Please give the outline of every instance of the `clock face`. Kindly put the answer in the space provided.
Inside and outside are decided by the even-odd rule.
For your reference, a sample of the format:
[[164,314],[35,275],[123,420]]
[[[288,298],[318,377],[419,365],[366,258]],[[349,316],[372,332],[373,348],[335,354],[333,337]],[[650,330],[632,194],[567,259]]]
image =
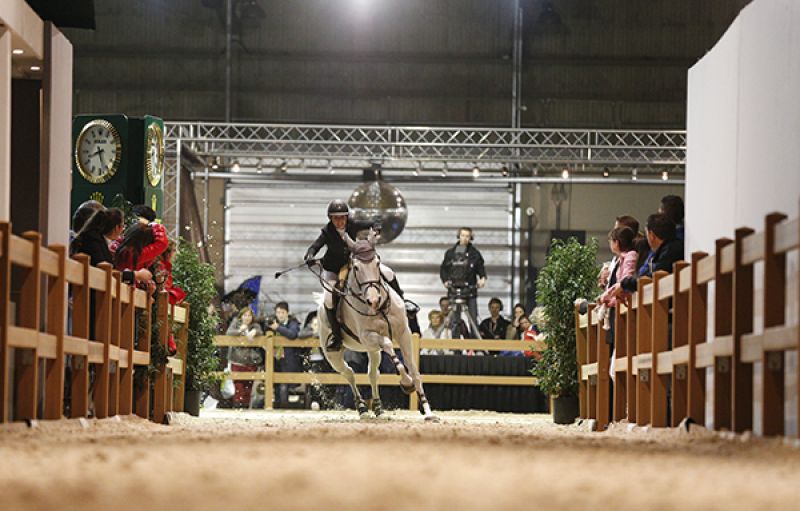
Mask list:
[[85,125],[77,138],[75,150],[75,161],[80,174],[88,181],[95,184],[104,183],[113,177],[119,167],[122,151],[121,138],[115,127],[108,121],[98,119],[90,122]]
[[153,123],[148,126],[146,137],[146,153],[145,164],[147,177],[151,186],[157,186],[161,179],[163,173],[164,157],[164,143],[162,130],[159,124]]

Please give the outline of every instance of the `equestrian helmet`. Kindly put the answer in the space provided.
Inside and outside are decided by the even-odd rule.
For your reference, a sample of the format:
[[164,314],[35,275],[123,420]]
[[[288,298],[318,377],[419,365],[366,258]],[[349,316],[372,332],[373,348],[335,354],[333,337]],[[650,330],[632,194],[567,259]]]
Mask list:
[[327,209],[327,213],[329,217],[336,216],[345,216],[349,215],[349,208],[346,202],[340,199],[335,199],[330,202]]

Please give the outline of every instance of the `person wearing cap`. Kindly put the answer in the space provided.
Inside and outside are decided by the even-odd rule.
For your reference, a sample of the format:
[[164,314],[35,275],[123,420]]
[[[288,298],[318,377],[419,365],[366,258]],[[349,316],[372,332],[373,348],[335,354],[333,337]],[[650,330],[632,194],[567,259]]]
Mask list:
[[[350,210],[346,202],[340,199],[335,199],[329,203],[327,210],[329,221],[322,229],[320,234],[307,250],[304,259],[307,264],[311,264],[315,255],[325,245],[327,250],[321,261],[322,267],[322,277],[328,285],[324,286],[324,301],[326,314],[331,330],[331,337],[327,340],[326,350],[331,351],[338,351],[342,345],[341,326],[336,317],[336,312],[339,300],[339,296],[330,290],[339,283],[341,273],[349,264],[350,251],[343,237],[346,232],[352,239],[356,239],[357,231],[371,227],[369,224],[362,225],[349,219]],[[400,288],[393,270],[381,262],[380,267],[382,275],[386,281],[402,298],[404,294]]]

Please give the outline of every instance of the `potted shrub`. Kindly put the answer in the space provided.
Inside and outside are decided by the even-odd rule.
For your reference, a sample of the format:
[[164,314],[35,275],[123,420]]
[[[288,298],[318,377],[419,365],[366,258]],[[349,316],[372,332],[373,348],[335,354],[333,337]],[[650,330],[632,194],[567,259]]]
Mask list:
[[540,272],[537,281],[537,302],[543,308],[546,318],[543,329],[547,342],[541,358],[531,372],[539,379],[539,386],[543,392],[554,398],[553,410],[554,422],[561,424],[571,423],[578,415],[577,394],[578,390],[574,309],[574,301],[591,295],[595,291],[598,268],[596,261],[597,242],[594,238],[588,245],[582,245],[574,238],[565,241],[553,239],[545,265]]
[[185,303],[190,304],[189,314],[185,404],[186,411],[194,415],[199,414],[200,399],[202,392],[214,381],[213,372],[217,370],[218,364],[213,341],[218,321],[217,314],[210,305],[216,294],[214,274],[214,267],[210,264],[201,262],[198,251],[190,242],[182,239],[174,257],[172,274],[174,285],[183,289],[186,293]]

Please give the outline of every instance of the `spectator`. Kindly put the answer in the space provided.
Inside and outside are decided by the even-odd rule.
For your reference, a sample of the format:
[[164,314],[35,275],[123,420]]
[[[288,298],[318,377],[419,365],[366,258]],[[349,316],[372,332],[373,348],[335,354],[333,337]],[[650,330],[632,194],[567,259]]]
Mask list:
[[490,317],[482,321],[480,325],[480,333],[483,339],[505,339],[506,333],[510,322],[499,314],[503,309],[502,301],[497,296],[490,299],[488,306]]
[[458,338],[464,338],[464,334],[468,333],[468,328],[462,318],[450,317],[451,313],[450,300],[448,296],[442,296],[439,300],[440,310],[447,326],[451,333],[455,332],[459,332]]
[[[429,325],[422,334],[422,338],[427,339],[451,339],[452,337],[450,329],[445,325],[444,320],[445,319],[440,310],[431,310],[428,315]],[[453,354],[453,350],[446,350],[426,349],[424,348],[420,350],[420,355],[430,355]]]
[[[646,234],[647,240],[653,254],[646,266],[643,275],[640,271],[640,276],[646,276],[651,277],[657,271],[663,270],[671,273],[673,269],[673,263],[682,260],[684,248],[683,241],[676,239],[676,224],[664,214],[655,213],[649,216],[647,221]],[[631,276],[622,280],[620,288],[615,291],[615,295],[620,295],[623,291],[631,293],[637,290],[637,276]]]
[[631,216],[627,215],[623,215],[616,218],[614,228],[623,227],[629,227],[635,234],[633,245],[637,253],[636,269],[637,270],[643,266],[650,253],[650,248],[647,242],[647,240],[640,231],[640,224],[638,220]]
[[619,227],[611,231],[608,238],[610,248],[616,259],[615,270],[608,283],[607,289],[600,297],[598,301],[601,305],[599,315],[603,318],[604,322],[603,328],[610,331],[611,325],[610,317],[611,311],[617,304],[616,290],[624,279],[635,275],[635,266],[637,258],[637,254],[633,247],[634,239],[634,233],[629,227]]
[[152,223],[156,221],[156,213],[152,208],[145,205],[134,205],[131,210],[131,214],[138,219],[139,222],[146,225]]
[[473,246],[473,230],[468,227],[462,227],[458,233],[458,241],[454,246],[447,250],[440,266],[440,279],[448,290],[448,295],[451,300],[455,297],[460,297],[466,299],[468,311],[473,320],[477,323],[477,289],[484,287],[486,282],[486,274],[484,266],[484,260],[479,250]]
[[298,338],[319,338],[319,323],[317,313],[317,311],[310,311],[306,316],[303,326],[298,333]]
[[522,334],[527,327],[522,328],[520,324],[520,320],[526,317],[526,312],[524,307],[520,302],[514,305],[511,322],[507,330],[505,338],[508,339],[520,339]]
[[[262,348],[256,347],[235,346],[230,348],[228,355],[229,367],[232,372],[253,372],[259,370],[260,366],[263,367],[264,359],[264,352]],[[242,336],[251,341],[262,334],[261,326],[254,319],[254,315],[251,309],[246,306],[241,309],[228,328],[227,335],[234,336]],[[232,399],[235,405],[242,406],[249,405],[254,397],[252,390],[254,382],[243,380],[234,380],[235,393]]]
[[116,249],[114,260],[117,267],[128,267],[136,269],[146,268],[153,264],[157,259],[168,247],[169,241],[164,226],[156,223],[147,224],[137,223],[127,228],[123,236],[123,240]]
[[[268,320],[268,330],[273,332],[277,335],[282,336],[290,340],[297,340],[300,329],[299,321],[295,317],[290,315],[288,303],[283,301],[276,304],[274,311],[276,315]],[[282,351],[278,353],[279,361],[279,370],[282,372],[290,372],[294,373],[303,372],[304,358],[309,350],[304,348],[284,347]],[[287,398],[289,386],[285,384],[281,384],[279,390],[280,402],[282,403],[288,400]],[[302,385],[300,389],[305,390],[305,385]]]
[[87,221],[96,211],[105,209],[103,205],[99,202],[94,200],[89,200],[81,204],[74,213],[72,219],[72,227],[70,233],[70,244],[80,230],[81,231]]
[[684,203],[681,197],[674,195],[667,195],[662,198],[659,212],[665,215],[675,223],[676,227],[676,239],[682,242],[684,241]]

